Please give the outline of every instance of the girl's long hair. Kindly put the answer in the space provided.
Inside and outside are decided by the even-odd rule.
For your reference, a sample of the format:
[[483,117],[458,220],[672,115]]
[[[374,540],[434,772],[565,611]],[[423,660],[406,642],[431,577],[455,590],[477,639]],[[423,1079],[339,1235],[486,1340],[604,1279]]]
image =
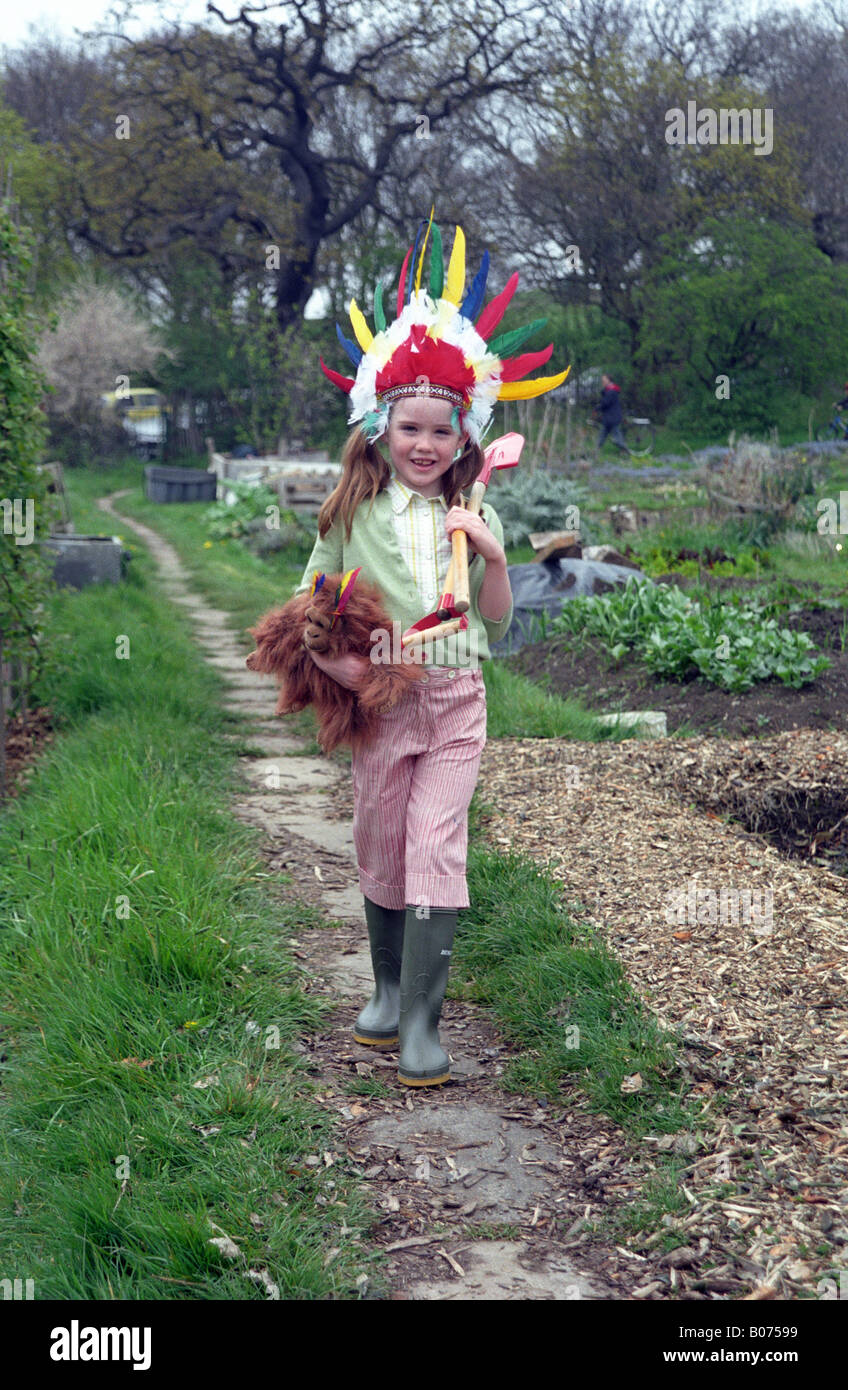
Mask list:
[[[391,467],[374,444],[369,442],[357,425],[349,435],[342,452],[342,475],[336,487],[323,504],[318,515],[318,532],[322,540],[340,516],[345,526],[346,540],[350,539],[354,513],[363,501],[374,498],[389,485],[392,475]],[[468,490],[483,467],[484,460],[482,448],[468,437],[465,442],[461,455],[442,476],[442,493],[448,506],[458,505],[461,493]]]

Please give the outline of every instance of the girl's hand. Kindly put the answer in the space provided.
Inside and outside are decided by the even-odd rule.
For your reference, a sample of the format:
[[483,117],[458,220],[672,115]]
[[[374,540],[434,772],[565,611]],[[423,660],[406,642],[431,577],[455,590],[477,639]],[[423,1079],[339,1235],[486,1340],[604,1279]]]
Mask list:
[[356,692],[359,688],[363,677],[370,665],[369,659],[352,653],[330,659],[325,657],[313,649],[307,648],[313,660],[320,669],[343,686]]
[[461,507],[451,507],[445,518],[445,526],[449,537],[455,529],[465,530],[468,537],[469,554],[475,552],[480,554],[486,562],[493,561],[501,561],[506,564],[505,550],[497,541],[480,515],[472,513]]

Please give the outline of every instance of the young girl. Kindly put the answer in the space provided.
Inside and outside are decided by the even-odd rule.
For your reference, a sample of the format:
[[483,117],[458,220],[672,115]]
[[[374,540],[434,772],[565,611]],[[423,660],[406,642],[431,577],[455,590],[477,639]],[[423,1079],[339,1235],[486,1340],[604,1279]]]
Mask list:
[[[479,664],[508,629],[513,609],[501,523],[487,502],[478,516],[465,511],[460,503],[484,464],[479,439],[495,400],[539,393],[561,383],[567,373],[518,384],[516,377],[547,360],[553,348],[503,362],[493,349],[516,346],[523,329],[486,343],[517,283],[517,275],[473,324],[482,306],[488,257],[464,298],[464,240],[458,227],[446,279],[443,271],[440,238],[431,213],[413,282],[418,246],[409,250],[401,273],[397,319],[386,329],[380,286],[375,294],[376,337],[353,301],[350,310],[357,343],[338,335],[357,368],[356,379],[343,378],[320,363],[327,376],[351,395],[356,426],[344,446],[341,481],[319,512],[319,534],[296,593],[308,590],[315,572],[342,573],[357,567],[380,588],[388,613],[403,631],[436,609],[447,579],[453,531],[463,529],[468,536],[470,605],[467,630],[424,646],[425,673],[394,706],[384,711],[376,740],[353,754],[354,834],[376,989],[355,1024],[356,1041],[381,1048],[400,1045],[398,1079],[410,1086],[438,1085],[450,1080],[449,1058],[439,1043],[438,1028],[459,908],[470,905],[466,879],[467,815],[486,738],[485,686]],[[310,647],[316,629],[307,626],[304,641],[320,669],[353,690],[371,658],[351,653],[331,661]],[[419,289],[425,246],[432,229],[430,295]],[[385,453],[375,442],[385,436]]]

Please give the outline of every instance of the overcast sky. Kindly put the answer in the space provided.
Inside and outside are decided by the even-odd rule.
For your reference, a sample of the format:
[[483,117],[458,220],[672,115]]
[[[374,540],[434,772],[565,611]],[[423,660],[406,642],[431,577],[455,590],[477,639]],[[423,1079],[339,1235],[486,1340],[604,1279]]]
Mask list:
[[[0,28],[0,41],[2,45],[15,46],[28,38],[30,27],[45,28],[72,39],[76,30],[108,28],[114,30],[114,21],[109,21],[110,0],[33,0],[31,5],[13,6],[13,0],[0,0],[0,8],[3,12]],[[133,11],[139,18],[122,26],[122,32],[138,34],[153,26],[158,16],[172,17],[182,15],[185,20],[203,20],[206,16],[206,0],[184,0],[183,4],[133,4]],[[235,15],[239,7],[230,0],[215,0],[226,15]]]
[[[48,28],[69,38],[73,37],[74,31],[102,27],[108,23],[109,0],[32,0],[32,5],[14,5],[12,0],[0,0],[2,19],[0,26],[0,45],[14,46],[27,39],[31,25]],[[206,15],[206,0],[185,0],[181,3],[158,3],[134,3],[133,10],[138,17],[124,28],[123,32],[139,34],[153,25],[158,15],[180,16],[189,21],[202,20]],[[815,8],[817,0],[797,0],[777,6],[766,0],[747,0],[747,7],[752,15],[772,8],[809,10]],[[235,16],[239,7],[238,0],[218,0],[221,9],[229,16]],[[269,11],[268,19],[274,18]]]

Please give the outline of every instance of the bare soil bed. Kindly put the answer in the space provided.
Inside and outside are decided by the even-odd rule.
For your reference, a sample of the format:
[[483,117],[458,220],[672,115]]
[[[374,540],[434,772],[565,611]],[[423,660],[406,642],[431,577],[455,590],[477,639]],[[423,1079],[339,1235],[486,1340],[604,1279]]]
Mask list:
[[747,692],[731,693],[695,678],[684,682],[659,681],[638,658],[628,654],[616,662],[600,645],[576,646],[567,634],[529,645],[507,659],[509,666],[561,696],[577,695],[597,713],[626,709],[657,709],[667,713],[669,735],[680,729],[700,734],[742,737],[779,733],[800,728],[845,730],[848,726],[848,652],[840,650],[845,611],[815,606],[785,616],[784,623],[789,629],[808,632],[819,650],[828,656],[832,667],[807,686],[795,690],[775,680],[760,683]]

